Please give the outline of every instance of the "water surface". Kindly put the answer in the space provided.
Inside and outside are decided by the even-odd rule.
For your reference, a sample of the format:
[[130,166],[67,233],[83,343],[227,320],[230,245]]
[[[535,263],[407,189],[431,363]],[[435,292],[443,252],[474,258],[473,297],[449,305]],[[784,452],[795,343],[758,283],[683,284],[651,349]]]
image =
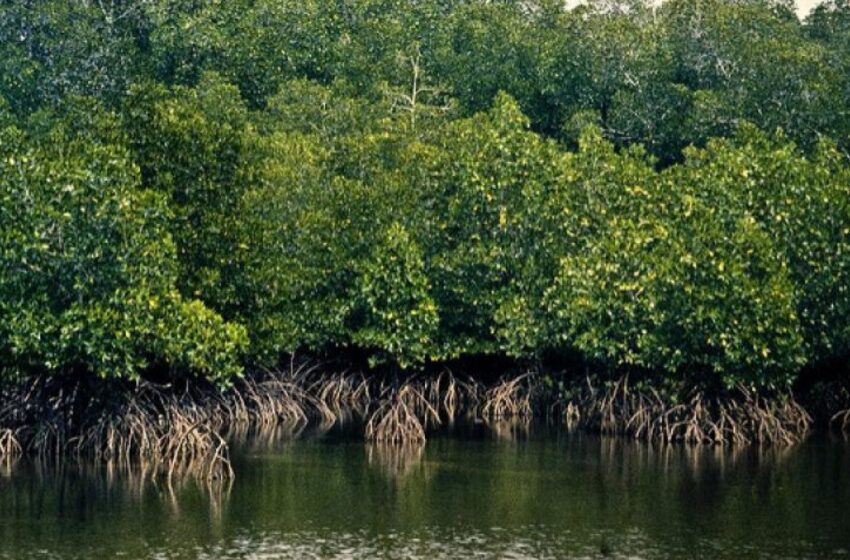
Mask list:
[[0,558],[127,558],[195,559],[243,558],[850,558],[850,447],[842,442],[815,440],[787,450],[751,448],[735,451],[708,448],[656,447],[619,440],[533,429],[531,436],[504,429],[497,434],[483,429],[476,432],[434,438],[422,449],[392,450],[336,436],[255,442],[235,452],[236,479],[230,491],[216,494],[189,483],[171,489],[116,472],[79,466],[20,466],[0,476]]

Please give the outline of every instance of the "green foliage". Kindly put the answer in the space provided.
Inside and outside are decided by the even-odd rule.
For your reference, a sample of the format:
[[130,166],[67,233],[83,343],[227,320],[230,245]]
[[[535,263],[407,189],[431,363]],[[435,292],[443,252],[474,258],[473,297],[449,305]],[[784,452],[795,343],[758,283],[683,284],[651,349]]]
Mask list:
[[528,217],[528,201],[538,199],[557,171],[558,152],[553,143],[545,141],[528,130],[529,122],[512,98],[501,93],[489,112],[447,125],[440,138],[440,146],[445,159],[437,161],[422,204],[433,212],[427,244],[435,294],[441,311],[442,342],[445,354],[452,356],[500,351],[498,331],[502,329],[493,319],[503,311],[503,299],[512,297],[511,292],[523,292],[526,287],[516,277],[518,268],[535,266],[540,249],[526,231],[535,225],[521,222]]
[[486,110],[500,91],[506,92],[517,98],[531,100],[534,90],[534,61],[533,28],[523,15],[522,8],[518,3],[473,3],[460,4],[443,25],[440,46],[435,54],[436,64],[439,77],[451,86],[453,94],[468,113]]
[[253,132],[245,106],[236,88],[224,82],[217,75],[206,75],[196,88],[176,87],[170,90],[159,87],[137,88],[126,110],[128,134],[146,186],[166,195],[174,213],[170,228],[181,264],[178,286],[186,293],[205,302],[230,318],[239,299],[232,276],[239,273],[234,259],[239,243],[235,233],[239,226],[237,212],[244,188],[237,176],[243,157],[243,147],[250,139]]
[[333,3],[320,0],[235,0],[224,2],[206,2],[162,0],[155,2],[150,11],[153,29],[150,39],[150,57],[157,77],[171,83],[194,85],[205,72],[217,72],[239,87],[248,105],[259,108],[270,94],[275,93],[282,81],[300,76],[314,78],[328,77],[336,57],[340,34],[341,16]]
[[117,102],[131,81],[142,73],[145,62],[139,47],[145,43],[148,27],[142,2],[131,0],[118,0],[107,3],[78,0],[24,0],[20,1],[4,1],[0,6],[0,93],[4,94],[16,112],[24,113],[58,103],[67,95],[86,95],[111,103]]
[[165,228],[172,215],[163,197],[140,188],[138,171],[129,160],[125,149],[66,134],[60,129],[35,142],[13,127],[0,132],[0,237],[3,249],[0,261],[0,356],[10,365],[24,370],[81,367],[103,376],[136,376],[147,366],[159,361],[179,366],[211,378],[224,380],[240,372],[240,354],[246,342],[244,328],[225,322],[197,301],[185,300],[176,289],[177,265],[174,246]]
[[703,177],[704,185],[696,195],[713,200],[713,204],[752,216],[769,236],[787,261],[793,283],[799,318],[807,346],[808,358],[813,361],[842,356],[850,349],[846,317],[850,307],[848,294],[850,262],[850,228],[850,195],[846,162],[830,142],[822,142],[815,157],[808,159],[802,156],[794,145],[783,138],[772,140],[750,127],[731,141],[712,141],[706,151],[688,152],[687,173]]
[[375,245],[371,258],[363,262],[358,281],[357,299],[362,308],[363,315],[352,337],[354,343],[366,348],[378,348],[402,367],[422,362],[431,354],[439,320],[436,306],[430,295],[430,284],[425,272],[421,251],[401,225],[395,223],[390,226],[381,243]]
[[792,286],[783,254],[774,247],[769,236],[749,214],[704,196],[706,178],[679,167],[660,174],[631,154],[616,154],[592,134],[584,137],[576,162],[575,188],[594,191],[587,208],[577,192],[569,198],[581,202],[570,209],[570,216],[592,227],[578,237],[580,245],[560,258],[560,269],[543,302],[553,315],[556,341],[570,341],[589,357],[616,367],[638,366],[645,369],[689,376],[705,384],[720,381],[730,385],[741,381],[762,385],[786,383],[803,361]]
[[850,167],[846,158],[850,133],[850,18],[845,0],[831,0],[801,23],[784,1],[672,0],[657,8],[639,0],[597,0],[570,10],[553,1],[524,2],[359,0],[348,2],[279,0],[100,2],[5,2],[0,9],[0,218],[0,363],[24,371],[76,368],[131,378],[153,364],[227,381],[246,363],[273,365],[287,352],[356,349],[389,367],[415,368],[430,362],[481,354],[537,359],[549,354],[577,355],[607,371],[641,368],[674,383],[776,386],[790,382],[801,368],[850,353]]
[[241,198],[238,212],[241,243],[236,254],[243,275],[239,283],[242,320],[249,326],[255,351],[259,355],[272,360],[280,353],[305,347],[314,349],[344,341],[344,324],[351,305],[350,296],[351,276],[345,272],[349,262],[345,222],[337,218],[340,207],[344,203],[349,182],[329,179],[323,169],[328,155],[314,136],[295,132],[276,132],[258,139],[252,150],[252,158],[238,174],[249,186]]

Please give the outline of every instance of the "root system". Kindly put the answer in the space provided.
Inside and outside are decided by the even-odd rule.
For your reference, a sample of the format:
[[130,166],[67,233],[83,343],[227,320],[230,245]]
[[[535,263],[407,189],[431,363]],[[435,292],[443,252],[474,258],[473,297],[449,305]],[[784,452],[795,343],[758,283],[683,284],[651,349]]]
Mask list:
[[[644,387],[638,390],[630,387],[628,375],[604,385],[588,381],[566,393],[532,373],[502,378],[488,387],[470,378],[460,379],[447,369],[438,375],[388,379],[349,372],[322,373],[317,366],[294,366],[284,371],[262,371],[239,381],[226,390],[192,384],[182,389],[143,381],[136,384],[83,377],[41,376],[0,388],[0,461],[7,466],[24,454],[44,458],[68,454],[80,459],[91,458],[124,468],[133,468],[169,480],[189,476],[211,484],[233,479],[228,441],[244,442],[260,433],[270,447],[279,439],[292,439],[309,424],[323,431],[350,418],[362,418],[366,440],[382,446],[423,444],[430,430],[462,417],[487,426],[500,437],[517,438],[527,433],[532,418],[558,411],[569,426],[650,441],[701,444],[746,444],[754,442],[788,445],[802,440],[811,429],[812,417],[790,394],[765,395],[740,387],[717,396],[694,390],[678,400]],[[834,413],[831,425],[850,433],[850,409]]]
[[377,406],[369,415],[366,423],[365,432],[367,440],[379,442],[400,443],[409,443],[424,442],[426,438],[426,427],[430,424],[440,424],[439,410],[433,406],[426,396],[428,391],[421,381],[407,381],[399,386],[384,386],[380,392]]
[[484,418],[490,420],[508,419],[521,417],[526,418],[532,417],[534,413],[534,395],[536,386],[533,374],[527,373],[511,379],[503,378],[495,385],[487,390],[479,407],[480,415]]
[[602,389],[595,389],[590,385],[566,403],[564,416],[568,425],[578,425],[605,434],[617,434],[650,441],[719,444],[773,443],[787,445],[801,441],[810,431],[812,419],[791,394],[777,395],[768,398],[741,387],[722,395],[709,398],[701,391],[695,391],[679,402],[663,397],[656,391],[631,390],[627,375],[617,381]]

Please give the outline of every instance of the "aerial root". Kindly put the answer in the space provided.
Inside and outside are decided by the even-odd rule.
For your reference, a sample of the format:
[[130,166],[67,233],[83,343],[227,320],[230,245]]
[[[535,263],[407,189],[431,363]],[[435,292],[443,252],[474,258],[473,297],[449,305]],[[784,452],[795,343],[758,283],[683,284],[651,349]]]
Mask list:
[[713,398],[708,397],[701,391],[693,391],[683,402],[673,402],[660,396],[656,391],[634,390],[629,388],[628,376],[624,376],[605,389],[585,391],[583,395],[566,403],[565,421],[568,425],[578,423],[587,428],[601,433],[625,435],[642,440],[667,442],[683,442],[695,444],[746,444],[754,442],[788,445],[801,441],[811,430],[812,418],[791,395],[777,395],[770,399],[741,386],[729,394]]
[[[0,386],[0,459],[8,459],[27,452],[43,459],[69,454],[79,459],[87,457],[105,461],[108,465],[137,470],[152,476],[164,476],[169,481],[187,476],[212,483],[231,480],[233,475],[225,433],[236,433],[285,425],[294,429],[307,423],[309,418],[317,417],[326,422],[337,420],[331,405],[340,401],[341,397],[330,398],[326,392],[311,393],[310,388],[317,376],[307,367],[293,368],[286,372],[266,371],[239,381],[226,391],[198,383],[180,391],[171,386],[142,382],[134,384],[113,380],[94,380],[83,377],[57,376],[33,377],[19,384]],[[361,392],[356,376],[336,376],[333,383],[348,383]]]
[[[499,435],[518,434],[516,420],[528,423],[534,415],[538,388],[535,375],[528,373],[512,378],[503,378],[490,388],[486,388],[473,379],[460,380],[447,370],[435,377],[410,379],[398,386],[381,384],[377,390],[378,398],[375,406],[367,420],[365,433],[368,440],[397,443],[424,442],[429,427],[438,425],[445,421],[451,423],[461,415],[482,419]],[[506,421],[514,423],[509,427]]]
[[534,412],[535,377],[530,372],[511,379],[503,378],[495,385],[485,392],[479,407],[480,416],[486,419],[491,420],[510,418],[531,418]]
[[841,432],[846,434],[850,433],[850,409],[846,409],[838,412],[833,415],[830,420],[830,425]]
[[429,424],[437,424],[441,422],[439,412],[427,399],[424,387],[421,382],[408,380],[399,386],[386,386],[382,388],[377,405],[368,418],[365,429],[365,437],[370,441],[393,443],[409,443],[424,442],[426,438],[426,429]]
[[[217,428],[220,421],[219,412],[215,406],[207,407],[187,399],[180,399],[167,389],[154,386],[144,386],[127,396],[123,405],[111,412],[102,414],[67,442],[67,446],[76,457],[93,457],[130,470],[135,466],[145,473],[152,475],[164,475],[169,482],[187,476],[210,483],[231,479],[233,475],[227,444]],[[44,455],[47,450],[37,449],[39,454]]]
[[0,461],[8,463],[18,458],[22,453],[22,448],[13,429],[0,429]]
[[311,404],[324,423],[332,423],[345,416],[351,410],[362,414],[368,407],[371,400],[371,391],[369,381],[364,375],[359,373],[342,372],[337,374],[321,375],[314,379],[302,378],[302,383],[306,388],[307,394],[311,396]]
[[471,378],[463,379],[456,378],[450,370],[446,369],[437,376],[419,380],[420,391],[434,410],[439,412],[441,417],[448,422],[453,422],[462,414],[472,414],[479,406],[483,397],[483,389],[480,383]]
[[[227,440],[260,433],[271,444],[286,433],[299,434],[312,419],[324,430],[354,414],[364,419],[366,440],[383,444],[421,444],[432,427],[452,422],[463,414],[486,424],[500,437],[523,437],[534,414],[560,412],[568,426],[651,441],[720,444],[774,443],[788,445],[802,440],[811,429],[813,419],[791,395],[764,395],[740,386],[718,397],[695,390],[676,402],[651,389],[632,389],[627,375],[603,387],[593,387],[590,379],[569,398],[560,398],[533,373],[501,378],[489,388],[472,379],[460,379],[447,369],[437,376],[409,378],[393,382],[357,373],[319,373],[317,365],[292,366],[288,371],[262,371],[240,380],[224,391],[197,383],[179,391],[173,386],[67,376],[34,377],[16,385],[0,386],[0,460],[8,462],[29,452],[43,459],[69,453],[79,458],[90,457],[172,480],[187,476],[213,483],[233,478]],[[833,414],[831,425],[850,433],[850,408]]]

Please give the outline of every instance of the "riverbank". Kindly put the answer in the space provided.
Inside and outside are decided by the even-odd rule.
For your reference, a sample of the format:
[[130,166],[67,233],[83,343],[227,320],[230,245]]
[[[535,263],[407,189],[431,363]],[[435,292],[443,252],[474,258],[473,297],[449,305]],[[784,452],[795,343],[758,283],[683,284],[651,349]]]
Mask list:
[[37,376],[2,388],[0,415],[0,460],[9,463],[26,454],[42,458],[66,455],[139,469],[143,473],[168,479],[188,476],[211,483],[233,479],[229,442],[247,435],[279,428],[296,431],[313,422],[326,427],[349,421],[361,427],[364,440],[392,445],[422,445],[437,427],[462,421],[498,427],[505,421],[522,424],[541,418],[576,429],[662,444],[733,445],[763,444],[781,446],[797,444],[814,431],[828,429],[850,433],[850,399],[846,388],[817,386],[800,401],[790,392],[755,392],[742,386],[711,395],[702,389],[683,392],[663,391],[640,382],[633,384],[628,376],[606,381],[593,376],[573,377],[534,373],[509,375],[488,381],[443,370],[440,374],[403,377],[345,372],[329,373],[319,365],[294,366],[284,371],[260,371],[240,379],[226,389],[196,380],[183,385],[96,379],[88,376]]

